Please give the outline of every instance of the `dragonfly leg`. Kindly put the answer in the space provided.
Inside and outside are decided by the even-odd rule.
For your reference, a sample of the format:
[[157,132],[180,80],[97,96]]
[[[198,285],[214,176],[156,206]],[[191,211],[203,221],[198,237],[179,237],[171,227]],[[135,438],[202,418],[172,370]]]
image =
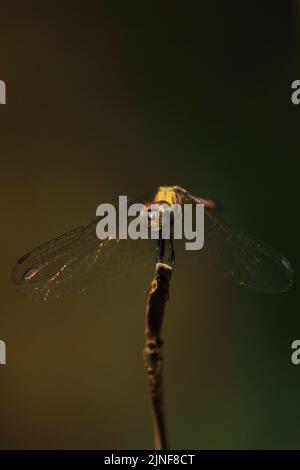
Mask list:
[[175,261],[175,253],[173,239],[172,235],[171,234],[169,241],[169,253],[168,264],[172,267],[174,267]]
[[[156,261],[162,263],[164,262],[165,255],[165,251],[166,239],[161,238],[163,237],[162,236],[161,232],[158,241],[157,239],[156,257]],[[167,263],[170,267],[174,267],[175,261],[175,252],[174,247],[173,238],[171,235],[168,241],[168,250],[169,250]]]
[[156,257],[156,261],[158,262],[162,262],[164,261],[165,245],[165,239],[162,238],[162,235],[160,231],[159,237],[157,241]]

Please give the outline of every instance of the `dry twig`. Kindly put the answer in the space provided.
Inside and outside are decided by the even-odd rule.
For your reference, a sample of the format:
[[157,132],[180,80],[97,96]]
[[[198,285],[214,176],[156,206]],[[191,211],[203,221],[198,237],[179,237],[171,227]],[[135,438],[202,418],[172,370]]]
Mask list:
[[172,268],[167,264],[157,262],[155,278],[151,282],[147,297],[146,312],[145,339],[145,343],[144,356],[152,406],[152,415],[154,439],[154,446],[155,450],[167,450],[167,442],[163,402],[162,375],[163,364],[162,353],[162,348],[163,342],[160,336],[165,304],[169,297],[169,284],[172,273]]

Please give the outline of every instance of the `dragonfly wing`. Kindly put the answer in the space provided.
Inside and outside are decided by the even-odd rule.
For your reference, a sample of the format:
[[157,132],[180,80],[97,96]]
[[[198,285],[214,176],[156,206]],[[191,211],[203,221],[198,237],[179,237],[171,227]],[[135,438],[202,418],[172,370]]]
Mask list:
[[[50,297],[59,297],[69,288],[79,292],[83,291],[92,284],[125,274],[137,262],[150,261],[150,254],[140,245],[141,240],[136,241],[133,249],[131,240],[108,239],[100,241],[96,235],[96,225],[101,218],[97,218],[90,223],[77,228],[54,239],[36,248],[19,259],[12,271],[12,280],[21,286],[23,291],[30,297],[37,295],[46,300]],[[152,260],[155,255],[152,251]]]
[[28,284],[48,279],[55,275],[60,271],[62,272],[75,262],[93,247],[100,245],[100,241],[96,236],[96,220],[90,224],[76,228],[53,239],[48,242],[41,245],[32,251],[27,253],[18,260],[12,272],[12,278],[15,283],[20,284]]
[[288,260],[277,251],[262,242],[253,240],[239,230],[229,225],[225,221],[222,214],[210,209],[205,209],[205,233],[204,252],[207,246],[208,253],[213,253],[222,272],[225,277],[247,287],[257,290],[269,292],[283,292],[288,290],[292,284],[292,269]]

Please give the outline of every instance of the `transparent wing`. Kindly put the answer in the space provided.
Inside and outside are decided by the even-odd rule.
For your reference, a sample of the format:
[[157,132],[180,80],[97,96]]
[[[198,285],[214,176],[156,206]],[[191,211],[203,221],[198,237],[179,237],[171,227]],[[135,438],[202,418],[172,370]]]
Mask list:
[[82,257],[92,248],[102,248],[100,241],[96,236],[96,226],[97,220],[85,226],[82,226],[65,233],[27,253],[18,260],[12,272],[12,280],[18,284],[27,283],[33,283],[50,278],[54,276],[58,277],[59,273],[63,273],[66,269]]
[[134,242],[130,240],[108,239],[101,241],[96,235],[96,226],[100,218],[96,218],[89,224],[79,227],[48,242],[27,253],[18,260],[12,272],[12,278],[14,282],[20,285],[29,297],[36,295],[42,296],[45,301],[51,296],[58,297],[71,287],[75,291],[83,292],[91,283],[107,281],[113,277],[121,276],[137,263],[143,263],[155,259],[154,246],[150,242],[145,249],[147,240],[138,240]]
[[255,241],[245,235],[239,230],[226,223],[222,215],[216,211],[205,208],[205,230],[204,253],[207,249],[208,255],[212,254],[217,261],[218,267],[226,278],[253,289],[269,292],[283,292],[288,290],[292,284],[292,269],[288,260],[276,250],[259,241]]

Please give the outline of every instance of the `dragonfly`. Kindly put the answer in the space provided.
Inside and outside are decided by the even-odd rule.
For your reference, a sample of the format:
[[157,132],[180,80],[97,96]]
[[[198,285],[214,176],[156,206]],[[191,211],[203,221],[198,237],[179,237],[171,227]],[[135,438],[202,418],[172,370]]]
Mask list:
[[[21,257],[16,263],[12,271],[12,279],[16,284],[28,288],[33,292],[42,294],[45,301],[54,290],[56,296],[60,296],[60,291],[64,285],[72,283],[76,277],[80,285],[84,278],[95,280],[101,274],[104,280],[113,267],[115,272],[121,272],[124,268],[124,259],[127,265],[133,265],[133,253],[136,252],[135,260],[139,263],[143,258],[137,247],[137,240],[131,241],[135,244],[131,252],[127,246],[128,240],[124,240],[108,238],[101,241],[96,234],[96,228],[99,216],[91,222],[63,234],[39,246]],[[253,239],[237,228],[229,224],[224,218],[222,205],[215,200],[195,196],[180,186],[160,186],[152,198],[143,202],[146,208],[155,203],[158,208],[158,221],[161,212],[168,206],[188,204],[204,204],[204,223],[205,233],[204,252],[207,247],[213,253],[219,269],[225,277],[239,284],[259,291],[272,292],[286,292],[292,285],[292,269],[288,260],[276,250],[264,243]],[[169,246],[167,263],[174,266],[175,260],[175,253],[173,239],[165,240],[160,235],[157,241],[156,258],[157,262],[164,262],[166,255],[166,242]]]

